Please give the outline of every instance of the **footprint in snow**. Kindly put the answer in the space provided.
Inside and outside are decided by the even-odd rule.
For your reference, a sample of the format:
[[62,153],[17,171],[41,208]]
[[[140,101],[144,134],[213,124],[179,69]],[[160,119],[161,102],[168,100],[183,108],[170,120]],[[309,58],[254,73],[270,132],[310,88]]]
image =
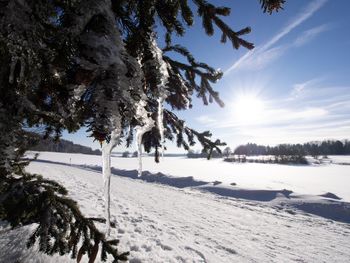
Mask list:
[[143,246],[142,244],[142,248],[147,252],[153,251],[152,250],[152,246],[149,246],[144,244]]
[[159,243],[156,244],[161,247],[162,250],[168,251],[172,251],[173,249],[173,248],[167,245],[163,244],[159,242]]
[[133,230],[137,233],[142,233],[142,229],[139,227],[137,227]]

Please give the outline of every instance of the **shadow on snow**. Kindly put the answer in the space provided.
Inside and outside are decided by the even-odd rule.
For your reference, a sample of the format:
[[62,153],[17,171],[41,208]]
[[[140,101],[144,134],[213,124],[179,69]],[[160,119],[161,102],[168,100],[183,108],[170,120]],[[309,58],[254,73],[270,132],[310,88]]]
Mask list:
[[[111,172],[113,176],[125,177],[152,183],[156,183],[178,188],[191,188],[216,194],[223,197],[242,199],[252,201],[267,202],[277,200],[276,206],[282,205],[291,208],[295,208],[305,212],[323,217],[329,219],[345,223],[350,223],[350,203],[339,201],[340,198],[333,194],[329,193],[318,196],[309,196],[304,200],[302,196],[292,195],[293,192],[285,189],[281,190],[257,190],[243,189],[233,186],[222,186],[220,182],[216,181],[214,182],[196,181],[192,176],[184,177],[175,177],[160,173],[152,173],[148,171],[143,171],[142,176],[138,177],[137,170],[124,170],[111,167]],[[82,165],[71,165],[73,167],[95,171],[102,172],[102,166]],[[50,163],[64,165],[70,165],[65,163],[45,160],[34,160],[37,162]]]

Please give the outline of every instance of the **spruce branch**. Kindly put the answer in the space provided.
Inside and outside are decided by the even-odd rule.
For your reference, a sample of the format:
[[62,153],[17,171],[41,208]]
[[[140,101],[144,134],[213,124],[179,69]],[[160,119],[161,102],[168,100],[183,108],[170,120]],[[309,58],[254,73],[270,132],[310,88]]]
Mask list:
[[193,24],[193,13],[191,9],[188,4],[187,0],[180,0],[180,2],[181,14],[184,21],[185,21],[188,26],[192,26]]
[[107,240],[103,233],[96,228],[94,222],[104,222],[104,220],[97,218],[86,218],[79,209],[76,202],[66,197],[67,191],[65,188],[56,182],[44,179],[39,175],[22,172],[15,177],[3,178],[0,183],[0,216],[3,220],[7,220],[13,228],[30,224],[37,223],[38,226],[30,237],[27,243],[27,247],[31,247],[38,241],[40,251],[50,255],[58,252],[60,255],[69,254],[79,262],[84,254],[88,254],[89,262],[94,262],[101,246],[101,260],[106,262],[107,254],[112,256],[115,262],[127,260],[128,252],[122,253],[118,252],[116,247],[118,240]]
[[267,11],[270,15],[274,11],[278,12],[281,8],[283,11],[283,5],[285,4],[285,0],[260,0],[261,7],[263,10],[265,14]]
[[[215,148],[220,154],[221,152],[220,146],[225,146],[227,143],[222,142],[218,139],[213,141],[209,138],[213,135],[209,131],[199,132],[193,129],[186,126],[184,121],[180,119],[172,112],[168,110],[164,110],[164,116],[166,120],[167,125],[169,125],[177,134],[177,142],[178,146],[183,146],[185,150],[189,150],[189,146],[193,146],[195,143],[195,137],[199,141],[203,148],[203,151],[207,153],[207,158],[210,159],[212,153]],[[183,134],[186,134],[188,143],[184,140]]]
[[221,42],[224,43],[226,42],[227,38],[231,41],[234,48],[237,49],[242,46],[248,49],[253,49],[255,45],[241,38],[240,36],[245,35],[251,32],[251,28],[247,27],[237,32],[233,31],[219,16],[228,16],[230,13],[230,9],[226,7],[216,7],[204,0],[192,0],[197,5],[198,9],[198,13],[201,18],[202,16],[202,24],[207,34],[210,36],[214,34],[214,30],[213,23],[219,28],[222,33]]
[[[223,101],[220,98],[218,92],[214,91],[210,83],[215,83],[221,78],[223,74],[222,72],[211,67],[204,63],[197,63],[193,57],[187,49],[179,45],[174,45],[176,46],[165,47],[164,52],[174,51],[186,57],[190,65],[179,62],[172,59],[168,56],[164,56],[164,59],[171,67],[170,73],[174,73],[183,80],[179,82],[186,86],[190,91],[197,90],[197,96],[202,98],[204,105],[208,105],[208,100],[207,96],[209,95],[209,100],[210,104],[214,99],[222,108],[224,105]],[[201,78],[200,85],[197,84],[195,80],[196,76]]]

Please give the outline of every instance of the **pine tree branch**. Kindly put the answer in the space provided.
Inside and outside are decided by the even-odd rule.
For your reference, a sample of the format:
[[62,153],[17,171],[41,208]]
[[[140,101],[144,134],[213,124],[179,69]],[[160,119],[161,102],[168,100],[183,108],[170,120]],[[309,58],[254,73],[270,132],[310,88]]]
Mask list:
[[[198,132],[195,130],[186,126],[184,121],[180,119],[172,112],[168,110],[164,110],[164,117],[166,121],[167,125],[169,125],[177,134],[177,142],[178,146],[183,146],[185,150],[189,150],[189,145],[193,146],[195,142],[194,139],[195,137],[200,142],[203,148],[203,151],[207,153],[207,158],[210,159],[212,153],[215,148],[220,154],[221,152],[220,146],[224,146],[227,144],[218,140],[213,141],[209,138],[213,135],[208,131],[202,132]],[[183,139],[183,133],[185,133],[187,137],[188,143]]]
[[283,5],[285,4],[285,0],[260,0],[261,8],[263,9],[264,13],[267,12],[270,14],[274,11],[278,12],[281,8],[283,11]]
[[[23,172],[15,177],[1,178],[0,187],[0,219],[9,221],[13,228],[20,226],[36,223],[39,225],[27,241],[27,248],[38,242],[40,251],[50,255],[58,252],[60,255],[69,254],[79,262],[82,256],[87,253],[89,257],[89,262],[94,262],[98,251],[101,246],[101,260],[106,261],[108,253],[114,258],[114,262],[123,261],[127,260],[128,252],[124,253],[118,253],[116,246],[119,242],[115,240],[107,240],[104,235],[96,227],[93,222],[95,221],[100,222],[104,221],[97,218],[86,218],[79,209],[76,202],[66,197],[67,191],[64,187],[53,181],[44,179],[40,176]],[[77,254],[77,248],[81,241],[83,242]]]
[[202,18],[202,23],[205,30],[208,35],[213,35],[214,32],[213,23],[221,30],[222,34],[221,42],[225,43],[228,37],[231,41],[234,48],[237,49],[242,46],[248,49],[253,49],[255,45],[241,38],[240,36],[250,33],[251,29],[247,27],[237,32],[233,31],[229,26],[218,17],[218,15],[224,16],[228,16],[230,13],[230,9],[226,7],[216,7],[204,0],[192,0],[197,5],[198,9],[198,13]]
[[[217,71],[207,65],[203,63],[197,63],[189,52],[185,49],[179,46],[175,46],[173,47],[168,47],[165,51],[175,51],[179,53],[184,55],[189,61],[190,65],[185,64],[174,60],[167,56],[164,56],[164,61],[168,62],[174,72],[179,75],[179,76],[190,90],[195,90],[198,92],[197,96],[202,98],[204,104],[208,105],[207,93],[209,93],[209,100],[210,104],[214,99],[222,108],[224,105],[223,101],[220,98],[218,92],[214,91],[209,82],[215,83],[219,79],[223,76],[221,71]],[[196,85],[195,78],[198,75],[201,79],[200,85]],[[184,77],[180,72],[185,72]],[[202,69],[206,71],[202,71]]]

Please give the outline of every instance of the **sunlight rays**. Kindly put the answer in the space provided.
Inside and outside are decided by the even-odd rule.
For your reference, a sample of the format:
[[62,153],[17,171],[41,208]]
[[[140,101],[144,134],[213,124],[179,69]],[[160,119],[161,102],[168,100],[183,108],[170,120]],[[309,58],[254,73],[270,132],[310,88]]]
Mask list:
[[236,97],[236,98],[233,103],[232,107],[233,115],[234,118],[239,124],[244,125],[250,125],[255,124],[261,121],[264,115],[265,108],[265,104],[263,100],[257,96],[253,94],[241,94]]

